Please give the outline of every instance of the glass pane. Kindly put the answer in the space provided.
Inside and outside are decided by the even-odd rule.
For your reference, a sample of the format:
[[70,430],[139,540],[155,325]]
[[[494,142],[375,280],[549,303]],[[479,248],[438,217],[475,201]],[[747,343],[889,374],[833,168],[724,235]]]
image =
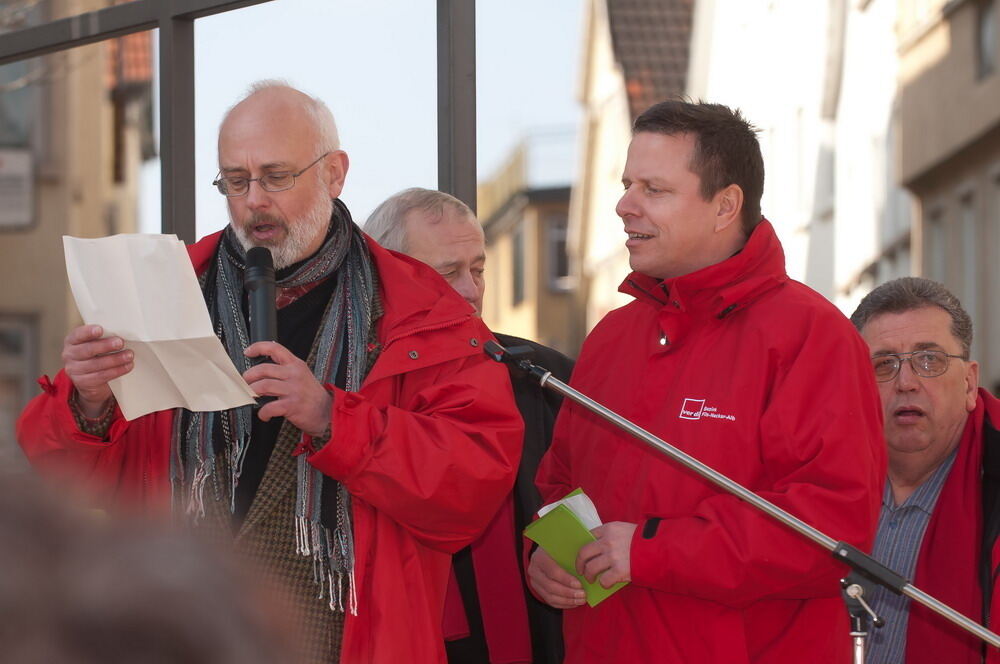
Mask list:
[[[46,64],[41,57],[0,66],[0,147],[23,147],[29,145],[38,129],[32,111],[37,105],[38,79],[45,75]],[[36,0],[28,2],[0,2],[0,34],[37,25],[45,19],[40,3]]]
[[523,140],[528,144],[526,176],[532,186],[566,186],[571,182],[575,164],[575,138],[580,116],[577,85],[584,3],[577,0],[508,0],[504,2],[477,2],[477,161],[480,181],[492,178]]
[[[13,423],[28,399],[40,393],[36,381],[40,372],[54,377],[62,366],[61,351],[66,332],[80,322],[66,278],[61,236],[97,237],[137,230],[139,172],[142,163],[155,153],[152,131],[152,64],[155,58],[149,33],[141,33],[60,52],[0,68],[0,81],[14,81],[18,71],[31,73],[17,89],[0,87],[0,106],[13,121],[7,124],[18,128],[24,140],[0,148],[0,279],[13,286],[0,291],[0,465],[21,454],[13,448]],[[64,3],[41,3],[57,7]]]
[[350,156],[350,167],[342,198],[360,224],[382,200],[402,189],[415,186],[437,188],[436,5],[435,1],[389,2],[285,0],[260,4],[196,21],[196,121],[197,233],[199,237],[222,228],[229,222],[223,197],[210,185],[218,169],[216,143],[219,126],[226,111],[246,92],[252,81],[280,78],[327,103],[336,118],[342,146]]

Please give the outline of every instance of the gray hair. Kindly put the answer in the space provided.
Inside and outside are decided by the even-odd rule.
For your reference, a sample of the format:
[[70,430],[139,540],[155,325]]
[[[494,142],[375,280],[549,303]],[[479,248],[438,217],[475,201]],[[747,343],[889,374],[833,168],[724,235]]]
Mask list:
[[936,306],[945,311],[951,319],[951,333],[961,343],[963,359],[969,360],[973,336],[973,322],[956,296],[940,283],[925,278],[913,277],[904,277],[887,282],[877,287],[864,297],[850,318],[859,333],[870,320],[879,315],[887,313],[902,313],[929,306]]
[[220,128],[225,125],[232,111],[242,102],[258,94],[272,91],[285,90],[297,92],[305,97],[304,109],[313,121],[318,134],[319,142],[319,153],[330,152],[340,149],[339,135],[334,117],[328,106],[321,100],[306,93],[294,87],[286,81],[281,79],[264,79],[253,82],[249,87],[245,95],[235,102],[226,112],[220,124]]
[[447,207],[467,217],[478,225],[475,215],[466,204],[452,195],[439,191],[420,188],[409,188],[393,195],[384,201],[373,211],[361,228],[383,247],[405,253],[406,247],[405,217],[410,211],[419,210],[440,218]]

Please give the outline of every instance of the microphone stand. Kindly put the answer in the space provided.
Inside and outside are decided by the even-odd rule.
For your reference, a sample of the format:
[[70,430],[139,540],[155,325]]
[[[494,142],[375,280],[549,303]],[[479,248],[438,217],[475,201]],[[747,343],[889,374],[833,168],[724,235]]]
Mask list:
[[851,617],[855,664],[863,664],[867,617],[872,616],[877,627],[881,621],[862,599],[864,592],[864,579],[884,586],[896,594],[903,594],[996,648],[1000,648],[1000,636],[989,630],[914,586],[906,579],[847,542],[837,541],[720,473],[607,408],[554,377],[548,370],[532,363],[533,351],[529,346],[506,348],[491,340],[484,345],[484,350],[493,360],[513,366],[527,373],[543,387],[555,391],[655,449],[724,490],[738,497],[827,550],[838,560],[848,565],[854,572],[841,582],[843,593]]
[[846,578],[841,580],[842,590],[842,596],[848,611],[851,622],[851,630],[850,635],[853,640],[853,658],[854,664],[864,664],[866,648],[866,640],[868,636],[868,620],[871,619],[875,627],[881,628],[884,624],[884,620],[876,614],[863,598],[867,585],[856,572],[851,572]]

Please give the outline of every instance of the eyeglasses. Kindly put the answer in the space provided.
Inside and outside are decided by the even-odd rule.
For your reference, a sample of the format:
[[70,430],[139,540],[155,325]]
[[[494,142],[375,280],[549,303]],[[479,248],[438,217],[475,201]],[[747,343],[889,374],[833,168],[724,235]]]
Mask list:
[[239,197],[247,194],[252,182],[257,181],[263,190],[269,192],[279,192],[294,188],[296,178],[300,176],[330,153],[329,150],[304,168],[295,173],[284,171],[267,173],[256,178],[237,177],[219,177],[212,183],[220,193],[228,197]]
[[919,350],[906,353],[889,353],[876,355],[871,358],[877,382],[887,382],[892,380],[898,375],[904,358],[908,359],[911,368],[916,375],[923,377],[937,377],[946,372],[949,362],[949,358],[966,359],[962,356],[950,354],[940,350]]

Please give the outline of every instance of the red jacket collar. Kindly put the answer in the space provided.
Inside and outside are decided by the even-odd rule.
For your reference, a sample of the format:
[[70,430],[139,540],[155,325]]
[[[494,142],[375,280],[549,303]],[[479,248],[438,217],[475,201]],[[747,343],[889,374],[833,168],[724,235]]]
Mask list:
[[199,241],[192,245],[187,246],[189,256],[192,262],[197,275],[203,274],[208,268],[209,264],[213,257],[220,241],[223,231],[220,230],[203,238]]
[[683,311],[707,309],[714,315],[726,315],[736,308],[742,308],[767,291],[789,279],[785,271],[783,250],[771,224],[765,218],[756,227],[742,250],[730,258],[692,273],[664,281],[633,271],[618,290],[658,308],[676,302],[676,309]]

